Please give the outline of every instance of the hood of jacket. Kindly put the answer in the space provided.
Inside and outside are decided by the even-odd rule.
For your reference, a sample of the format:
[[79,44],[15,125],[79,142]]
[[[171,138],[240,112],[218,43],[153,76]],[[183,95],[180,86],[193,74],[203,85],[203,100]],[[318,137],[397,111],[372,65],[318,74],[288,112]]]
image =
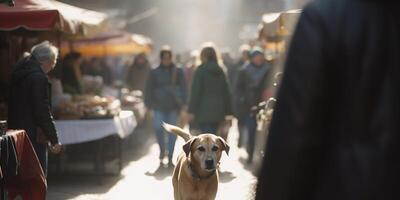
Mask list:
[[224,73],[222,69],[218,64],[219,63],[213,62],[208,62],[203,64],[202,65],[203,69],[209,72],[210,72],[210,74],[216,75],[220,75]]
[[41,67],[41,65],[37,60],[30,56],[24,58],[16,64],[15,68],[12,74],[11,83],[12,84],[16,83],[21,81],[30,75],[34,73],[44,73]]

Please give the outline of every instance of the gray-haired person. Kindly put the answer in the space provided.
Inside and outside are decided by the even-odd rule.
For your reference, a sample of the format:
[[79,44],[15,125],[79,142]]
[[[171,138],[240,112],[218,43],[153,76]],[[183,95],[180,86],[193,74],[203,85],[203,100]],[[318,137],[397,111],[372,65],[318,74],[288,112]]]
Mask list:
[[58,54],[58,49],[47,41],[45,41],[33,47],[30,54],[26,56],[16,64],[10,83],[8,105],[8,126],[12,129],[24,129],[27,133],[33,145],[44,172],[47,174],[47,145],[49,141],[51,144],[50,150],[54,153],[59,153],[61,149],[51,112],[50,84],[47,75],[55,66]]

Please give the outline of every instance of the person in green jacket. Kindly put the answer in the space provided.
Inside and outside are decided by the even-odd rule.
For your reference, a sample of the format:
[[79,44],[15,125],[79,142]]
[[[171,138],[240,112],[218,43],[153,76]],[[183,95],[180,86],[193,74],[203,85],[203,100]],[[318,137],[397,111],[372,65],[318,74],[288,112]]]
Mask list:
[[225,117],[232,114],[230,92],[226,76],[222,68],[218,63],[217,54],[215,48],[210,46],[207,46],[202,49],[200,56],[202,64],[196,69],[192,83],[188,112],[194,117],[192,117],[202,133],[209,133],[216,134],[220,123],[224,121]]

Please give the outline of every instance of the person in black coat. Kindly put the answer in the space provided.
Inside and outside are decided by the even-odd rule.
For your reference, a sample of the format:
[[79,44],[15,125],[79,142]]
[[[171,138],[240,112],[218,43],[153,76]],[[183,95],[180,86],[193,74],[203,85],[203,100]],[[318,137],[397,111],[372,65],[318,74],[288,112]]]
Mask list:
[[400,16],[396,6],[396,2],[372,0],[327,0],[313,2],[305,7],[298,23],[287,58],[284,75],[270,129],[265,158],[259,179],[256,200],[275,200],[306,199],[337,200],[400,199],[400,194],[397,187],[400,177],[400,71]]
[[18,62],[12,74],[9,91],[8,108],[8,127],[11,129],[22,129],[26,131],[32,143],[43,169],[46,174],[47,170],[47,146],[46,141],[51,142],[51,152],[58,153],[61,149],[61,145],[58,138],[53,119],[50,106],[50,86],[48,78],[46,74],[55,66],[58,49],[46,41],[33,47],[30,55]]

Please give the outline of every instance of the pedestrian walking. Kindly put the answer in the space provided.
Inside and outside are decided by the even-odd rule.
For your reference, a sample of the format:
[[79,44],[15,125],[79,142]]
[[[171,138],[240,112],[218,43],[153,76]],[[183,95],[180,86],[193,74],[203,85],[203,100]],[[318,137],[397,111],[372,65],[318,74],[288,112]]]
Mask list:
[[140,53],[135,57],[134,62],[130,67],[128,71],[126,79],[127,85],[130,90],[139,90],[143,92],[145,88],[145,84],[148,77],[149,72],[151,71],[151,67],[147,57],[145,53]]
[[17,63],[15,69],[12,74],[9,91],[8,108],[8,127],[11,129],[22,129],[26,131],[30,139],[38,157],[45,175],[47,172],[47,150],[49,141],[51,144],[50,150],[55,153],[60,153],[61,147],[55,127],[51,111],[51,93],[50,84],[47,75],[55,66],[58,54],[58,49],[47,41],[45,41],[33,47],[30,54]]
[[228,115],[232,115],[231,106],[231,99],[230,92],[226,76],[221,66],[219,65],[216,51],[214,47],[210,46],[205,46],[200,52],[201,65],[196,69],[192,84],[188,111],[194,116],[192,117],[203,133],[210,133],[217,134],[218,128]]
[[233,110],[234,114],[237,119],[238,123],[238,130],[239,134],[238,143],[237,143],[239,148],[242,147],[242,146],[244,139],[246,129],[245,116],[242,115],[238,109],[240,107],[237,101],[241,98],[238,95],[236,90],[237,86],[237,82],[239,74],[239,71],[247,65],[248,65],[249,59],[249,55],[251,48],[248,44],[244,44],[240,46],[239,50],[240,54],[240,58],[235,65],[234,65],[230,68],[228,68],[228,73],[231,86],[232,90],[233,98]]
[[[153,110],[153,127],[155,131],[160,150],[160,166],[163,165],[163,160],[167,149],[168,152],[168,166],[173,167],[172,160],[176,138],[175,135],[165,133],[161,123],[165,122],[176,126],[178,115],[182,110],[186,109],[187,89],[183,71],[181,68],[177,68],[173,62],[173,52],[168,48],[163,48],[160,53],[161,64],[150,72],[149,76],[146,82],[145,93],[145,103],[148,109]],[[168,145],[166,149],[165,140],[166,136]]]
[[400,124],[400,38],[399,13],[397,9],[398,2],[371,0],[318,0],[306,5],[300,18],[291,43],[272,121],[270,127],[267,149],[257,188],[257,200],[289,200],[293,199],[348,200],[361,199],[365,200],[390,199],[400,199],[400,194],[397,188],[400,176]]
[[81,94],[82,92],[82,81],[81,62],[81,54],[77,52],[71,52],[65,56],[62,62],[62,69],[61,78],[63,89],[65,93],[74,94]]
[[270,67],[267,63],[265,59],[263,49],[255,47],[250,53],[250,61],[245,67],[240,70],[236,86],[236,98],[237,108],[236,113],[239,119],[245,122],[248,135],[246,150],[247,148],[248,157],[247,161],[249,164],[252,163],[255,146],[256,134],[257,123],[255,113],[252,112],[252,109],[258,105],[262,100],[262,93],[264,89],[269,75]]
[[198,50],[192,50],[190,54],[190,60],[185,64],[184,71],[185,78],[186,82],[188,85],[188,93],[190,93],[191,86],[194,74],[199,64],[200,66],[198,59],[199,61],[199,54]]

